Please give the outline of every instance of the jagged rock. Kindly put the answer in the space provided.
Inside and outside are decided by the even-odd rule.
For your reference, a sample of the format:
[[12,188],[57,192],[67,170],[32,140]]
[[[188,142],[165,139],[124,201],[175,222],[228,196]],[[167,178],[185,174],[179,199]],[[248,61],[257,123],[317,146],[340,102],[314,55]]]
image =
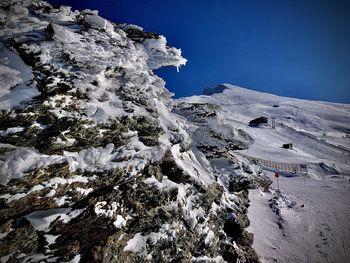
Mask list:
[[15,220],[11,220],[13,230],[9,232],[6,236],[1,239],[0,254],[3,256],[8,255],[9,262],[16,262],[16,258],[22,254],[31,255],[35,254],[39,246],[39,241],[38,236],[35,230],[28,220],[22,218]]
[[225,89],[229,89],[224,85],[218,85],[215,87],[208,87],[203,90],[203,95],[208,95],[208,96],[212,95],[216,93],[222,93]]

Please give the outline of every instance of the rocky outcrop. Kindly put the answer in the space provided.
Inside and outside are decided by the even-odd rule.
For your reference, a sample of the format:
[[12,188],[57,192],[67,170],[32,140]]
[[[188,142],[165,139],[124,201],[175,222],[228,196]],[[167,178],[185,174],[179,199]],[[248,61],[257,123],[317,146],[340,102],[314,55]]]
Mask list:
[[214,87],[208,87],[204,88],[202,93],[204,94],[202,95],[206,95],[209,96],[217,93],[221,93],[225,90],[229,88],[222,84],[221,84]]
[[256,174],[242,158],[235,155],[234,150],[245,148],[251,141],[250,136],[225,124],[220,118],[220,111],[212,105],[179,105],[171,112],[173,103],[163,81],[152,70],[162,66],[180,66],[186,62],[178,49],[167,46],[165,38],[157,34],[145,32],[137,26],[111,23],[90,10],[74,11],[67,7],[56,8],[42,1],[2,1],[0,12],[1,23],[0,36],[2,41],[1,52],[5,62],[0,66],[0,74],[6,81],[0,93],[0,204],[0,259],[5,262],[80,262],[257,262],[257,256],[251,247],[253,236],[244,229],[250,224],[246,214],[248,205],[247,188],[256,187]]

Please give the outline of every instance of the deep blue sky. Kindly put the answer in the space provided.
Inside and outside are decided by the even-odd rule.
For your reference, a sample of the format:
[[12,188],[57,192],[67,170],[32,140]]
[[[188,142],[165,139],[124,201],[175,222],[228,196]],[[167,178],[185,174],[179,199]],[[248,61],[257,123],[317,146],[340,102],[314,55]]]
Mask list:
[[167,88],[176,93],[176,97],[201,94],[203,88],[221,83],[228,83],[256,90],[287,96],[350,103],[350,1],[314,0],[242,0],[238,1],[230,0],[179,0],[175,1],[159,0],[92,0],[88,1],[72,0],[49,0],[50,3],[71,5],[75,9],[98,9],[100,15],[115,22],[125,22],[139,25],[146,31],[152,31],[166,35],[169,44],[182,49],[184,57],[188,58],[188,63],[177,73],[175,68],[165,68],[156,71],[167,83]]

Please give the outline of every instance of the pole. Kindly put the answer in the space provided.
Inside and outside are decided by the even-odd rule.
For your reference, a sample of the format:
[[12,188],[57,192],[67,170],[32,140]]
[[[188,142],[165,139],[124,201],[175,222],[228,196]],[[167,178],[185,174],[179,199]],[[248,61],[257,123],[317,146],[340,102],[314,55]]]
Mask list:
[[279,173],[276,172],[275,175],[277,183],[277,192],[279,193],[280,192],[279,183]]

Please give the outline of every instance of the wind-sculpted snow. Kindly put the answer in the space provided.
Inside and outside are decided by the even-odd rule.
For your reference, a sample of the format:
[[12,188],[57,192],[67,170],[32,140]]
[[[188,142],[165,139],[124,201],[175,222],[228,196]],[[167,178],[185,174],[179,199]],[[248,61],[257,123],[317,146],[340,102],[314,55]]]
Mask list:
[[[90,10],[74,11],[64,6],[57,8],[43,1],[15,1],[7,0],[0,3],[1,76],[0,103],[0,257],[2,262],[80,262],[257,262],[257,256],[251,247],[253,236],[244,229],[250,224],[246,215],[248,203],[247,189],[256,186],[266,179],[257,175],[243,158],[235,155],[234,150],[246,148],[253,141],[249,135],[228,125],[222,119],[220,110],[209,105],[198,110],[179,106],[172,112],[171,94],[164,86],[165,82],[151,71],[164,66],[174,66],[178,68],[186,63],[179,49],[167,46],[165,37],[155,33],[145,32],[139,26],[113,23],[99,16],[97,11]],[[188,115],[186,119],[179,115]]]

